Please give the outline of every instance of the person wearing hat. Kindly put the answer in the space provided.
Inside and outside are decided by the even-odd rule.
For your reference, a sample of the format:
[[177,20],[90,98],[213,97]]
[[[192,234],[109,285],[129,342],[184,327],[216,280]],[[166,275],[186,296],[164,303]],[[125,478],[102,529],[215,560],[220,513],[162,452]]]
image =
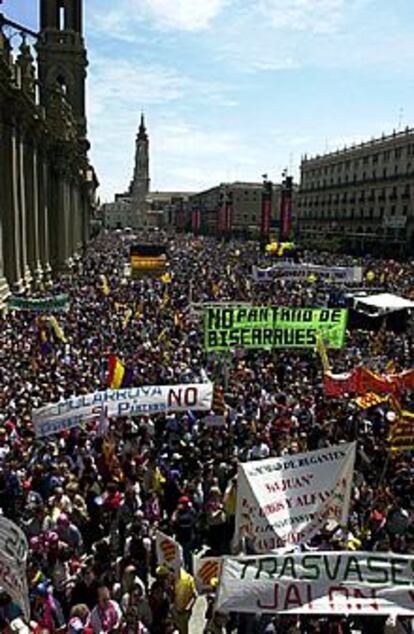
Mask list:
[[191,503],[190,498],[186,495],[184,495],[179,498],[177,508],[172,517],[172,523],[177,541],[182,545],[183,552],[184,566],[188,571],[192,572],[192,555],[195,544],[197,518],[197,514]]
[[35,631],[43,628],[47,628],[51,634],[63,634],[65,626],[65,619],[59,602],[54,598],[45,581],[35,587],[32,591],[32,595],[31,616],[34,623]]

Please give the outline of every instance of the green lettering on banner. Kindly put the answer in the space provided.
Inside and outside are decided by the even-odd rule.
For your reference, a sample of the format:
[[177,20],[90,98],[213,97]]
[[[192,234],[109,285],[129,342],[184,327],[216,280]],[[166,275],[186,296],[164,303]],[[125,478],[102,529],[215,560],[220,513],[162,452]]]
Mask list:
[[346,309],[292,308],[275,306],[271,307],[253,307],[248,309],[244,307],[219,305],[214,307],[208,307],[204,314],[204,330],[205,350],[210,351],[224,351],[239,347],[247,349],[266,349],[285,348],[312,349],[316,346],[317,334],[321,336],[327,348],[338,349],[343,348],[348,313]]

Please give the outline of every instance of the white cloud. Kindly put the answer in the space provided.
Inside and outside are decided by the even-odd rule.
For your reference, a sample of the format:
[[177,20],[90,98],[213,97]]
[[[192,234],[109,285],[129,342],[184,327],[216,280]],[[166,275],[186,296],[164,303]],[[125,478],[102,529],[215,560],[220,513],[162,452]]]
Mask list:
[[[342,18],[346,7],[345,0],[260,0],[258,6],[261,13],[269,19],[275,28],[281,29],[307,31],[311,31],[315,33],[329,33],[336,30]],[[347,0],[348,4],[351,0]]]
[[145,14],[151,18],[159,27],[167,29],[174,29],[186,31],[200,31],[206,29],[211,26],[212,21],[217,17],[228,3],[229,0],[140,0],[136,4],[138,10],[138,6],[142,6]]

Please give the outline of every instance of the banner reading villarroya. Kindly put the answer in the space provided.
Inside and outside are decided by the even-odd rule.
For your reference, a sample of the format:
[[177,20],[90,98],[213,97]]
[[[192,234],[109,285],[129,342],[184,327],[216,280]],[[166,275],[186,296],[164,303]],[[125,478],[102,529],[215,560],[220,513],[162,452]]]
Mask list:
[[347,522],[355,457],[356,443],[346,443],[314,451],[239,464],[237,487],[236,536],[238,540],[246,539],[255,553],[263,553],[294,544],[304,543],[311,539],[329,520],[335,520],[339,524]]
[[224,612],[307,614],[409,615],[414,616],[414,557],[381,552],[314,552],[310,554],[269,555],[260,557],[226,558],[223,563],[217,600],[217,609]]
[[78,426],[87,421],[100,419],[103,408],[107,417],[114,417],[146,415],[169,412],[184,412],[190,410],[207,412],[211,410],[213,394],[213,383],[194,383],[169,386],[146,386],[123,389],[110,389],[89,394],[73,397],[57,403],[52,403],[33,411],[32,419],[37,437],[46,437]]

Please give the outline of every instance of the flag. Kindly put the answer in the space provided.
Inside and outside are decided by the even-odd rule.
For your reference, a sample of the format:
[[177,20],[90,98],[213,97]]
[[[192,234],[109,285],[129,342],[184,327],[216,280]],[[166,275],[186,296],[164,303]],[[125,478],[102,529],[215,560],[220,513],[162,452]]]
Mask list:
[[390,426],[389,440],[391,452],[396,453],[400,451],[408,451],[414,449],[414,413],[402,409],[400,402],[393,394],[390,398],[390,404],[397,416],[396,421]]
[[364,395],[358,397],[354,399],[354,401],[360,409],[367,409],[376,406],[389,400],[389,396],[382,396],[378,395],[373,392],[369,392]]
[[127,310],[122,321],[122,326],[124,330],[127,326],[131,318],[133,313],[132,309],[127,309]]
[[160,277],[160,281],[165,284],[167,284],[171,283],[172,279],[171,273],[167,272]]
[[157,564],[167,566],[167,568],[174,570],[177,576],[179,573],[181,568],[182,558],[182,547],[175,539],[158,530],[156,532],[156,550]]
[[221,416],[225,414],[226,406],[225,408],[224,391],[221,385],[215,384],[213,391],[213,396],[212,409],[214,413]]
[[131,384],[133,376],[132,370],[126,368],[117,356],[110,354],[108,362],[108,386],[112,389],[118,389],[127,387]]
[[377,356],[383,354],[386,342],[387,334],[386,325],[386,321],[387,320],[383,319],[381,326],[378,331],[375,335],[371,335],[370,339],[371,339],[369,346],[369,351],[372,356]]
[[331,369],[328,358],[327,353],[326,347],[321,335],[319,334],[317,337],[316,348],[321,360],[324,373],[325,372],[329,372]]
[[46,326],[46,321],[44,317],[41,316],[36,318],[36,325],[38,330],[37,335],[40,351],[42,355],[46,355],[52,353],[53,349]]
[[67,343],[67,340],[61,327],[58,321],[55,316],[50,316],[49,318],[49,322],[51,325],[55,334],[57,339],[58,339],[64,343]]
[[101,289],[104,295],[107,296],[110,294],[110,287],[106,276],[105,275],[101,275],[100,277],[101,281],[102,284]]
[[161,300],[160,305],[160,310],[163,310],[168,304],[170,300],[170,296],[169,296],[168,292],[165,292]]

